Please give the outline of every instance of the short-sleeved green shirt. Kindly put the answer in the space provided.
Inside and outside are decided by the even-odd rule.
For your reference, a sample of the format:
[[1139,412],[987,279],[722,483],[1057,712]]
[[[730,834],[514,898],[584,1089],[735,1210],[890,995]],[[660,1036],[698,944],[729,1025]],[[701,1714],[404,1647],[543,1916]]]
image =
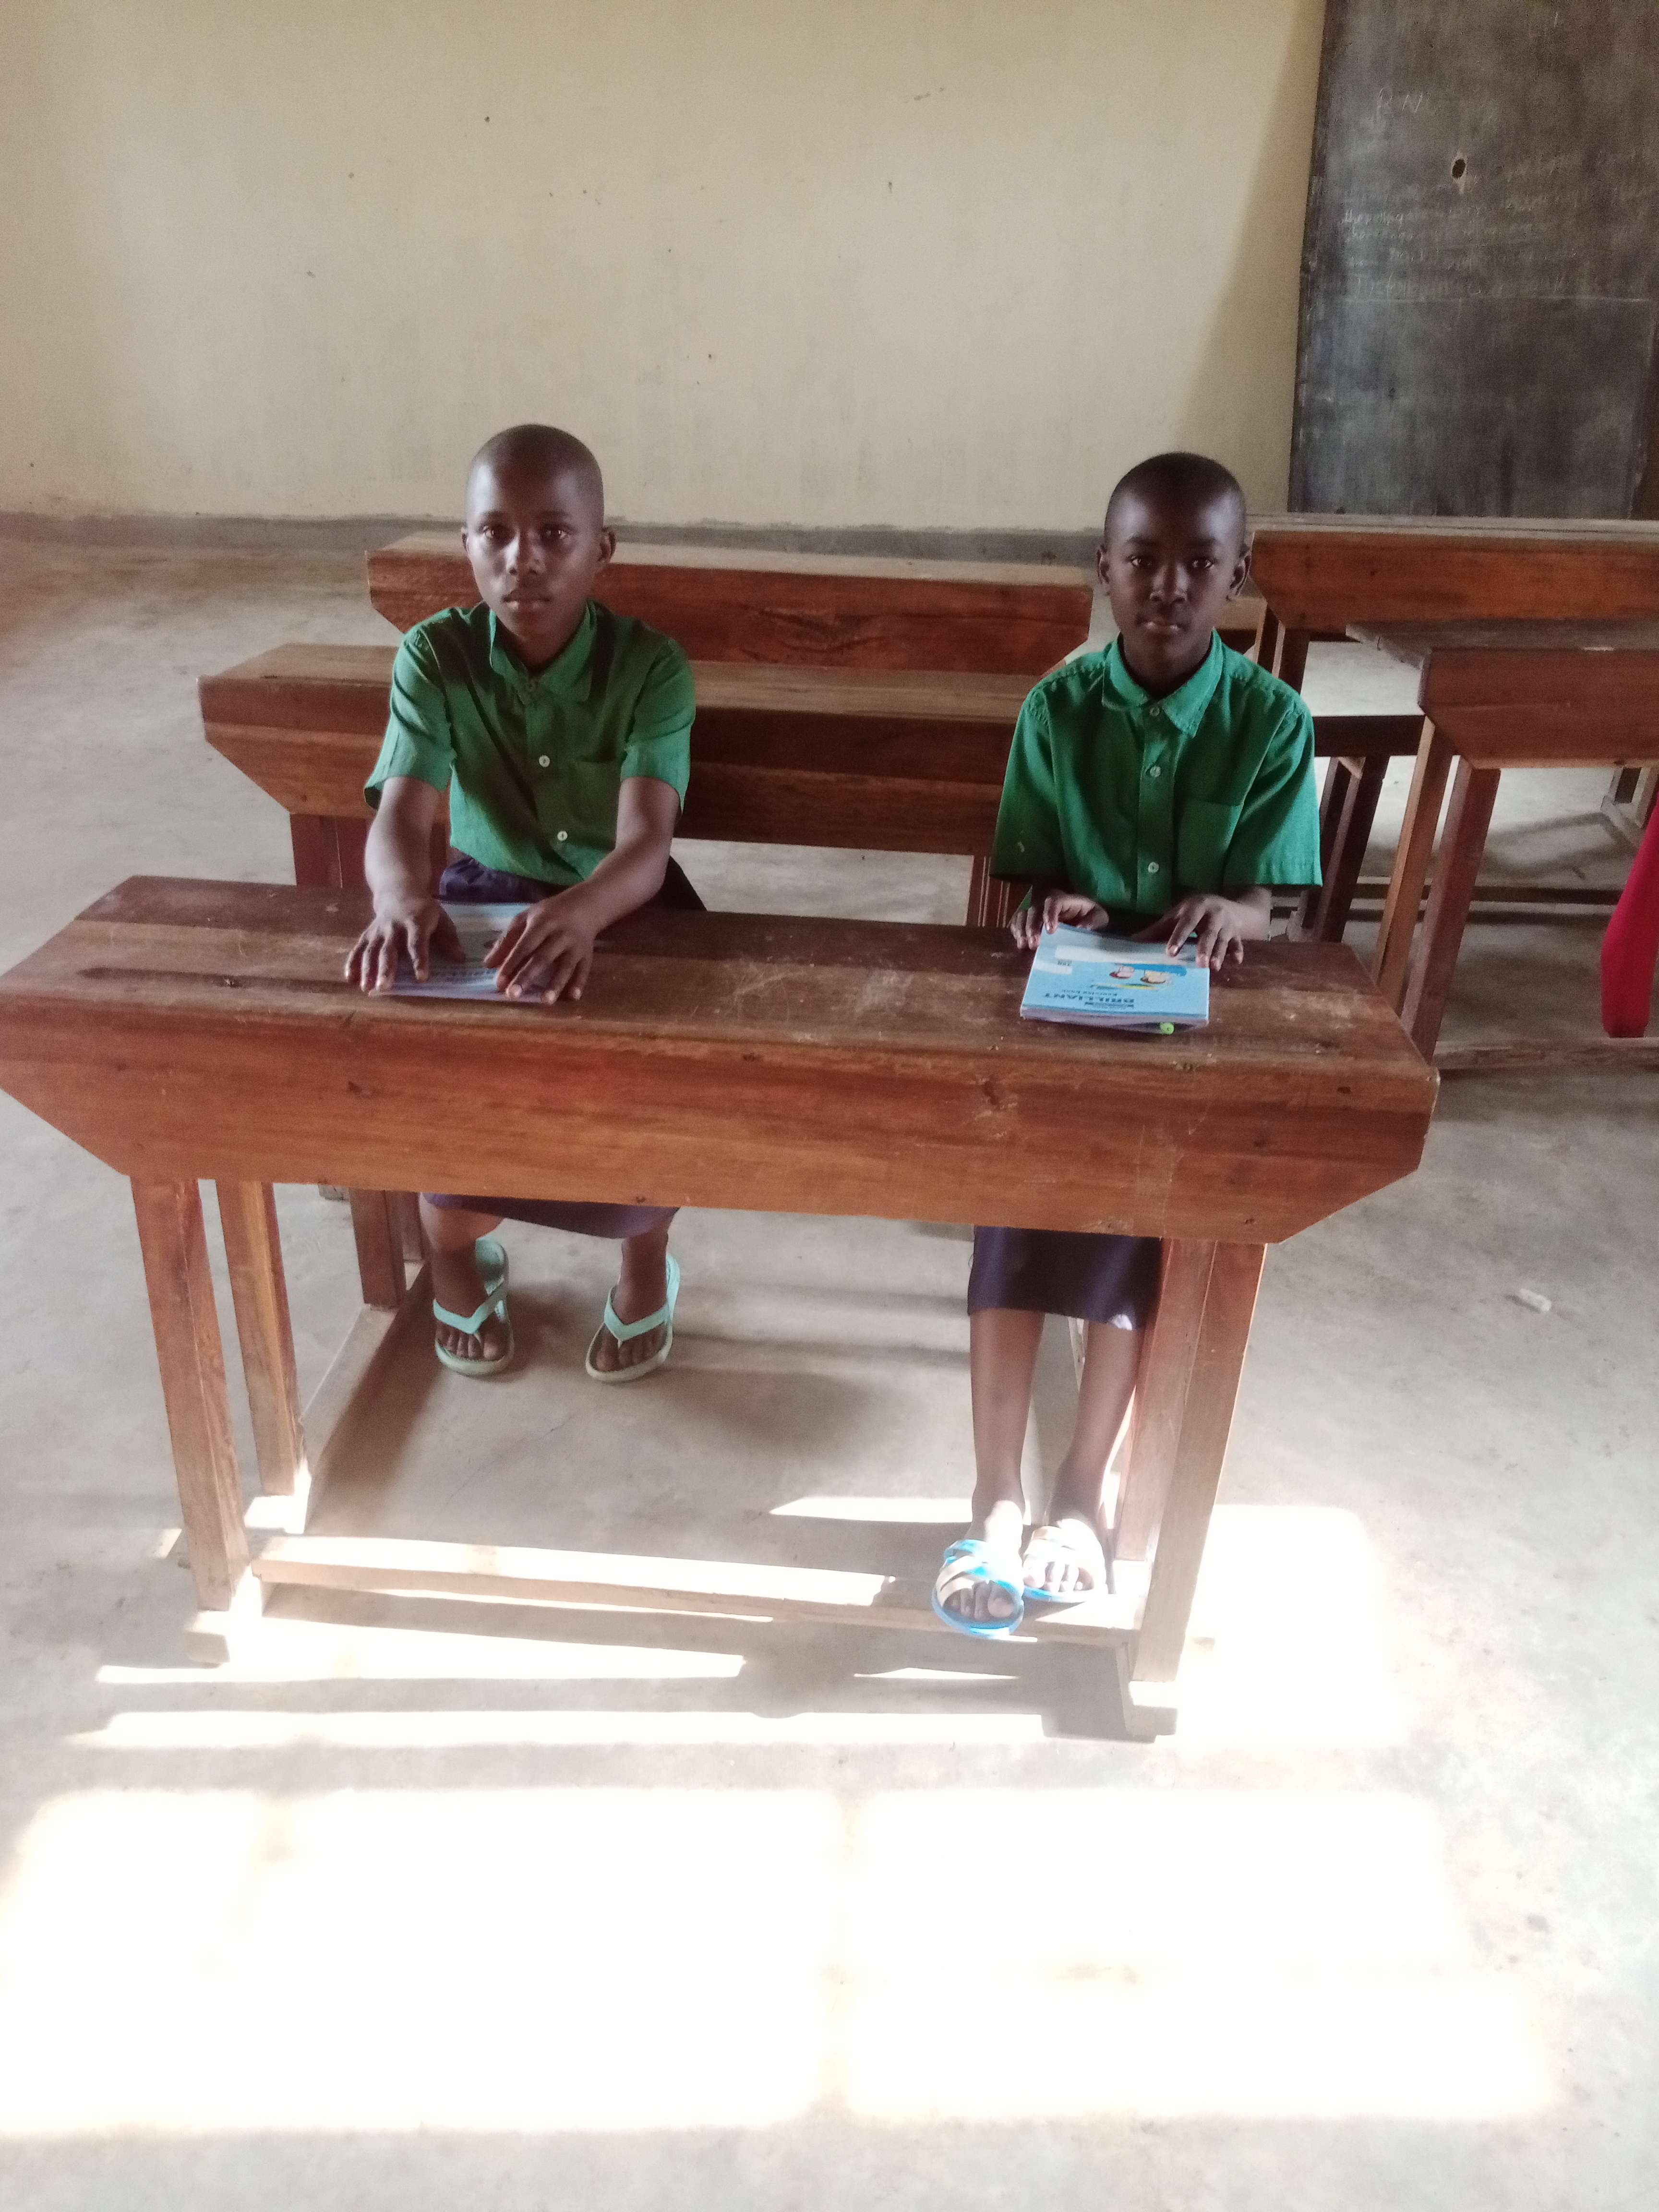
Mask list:
[[1105,652],[1079,656],[1041,681],[1025,700],[1016,727],[995,832],[991,872],[1088,894],[1116,916],[1152,920],[1188,893],[1319,884],[1321,878],[1312,718],[1299,695],[1216,637],[1198,671],[1175,691],[1154,701],[1129,672],[1116,640]]
[[482,605],[441,611],[410,629],[395,658],[388,728],[365,795],[372,807],[388,778],[411,776],[449,794],[451,842],[481,864],[564,888],[586,878],[615,847],[620,783],[634,776],[654,777],[672,785],[683,802],[687,789],[695,696],[691,669],[681,647],[668,637],[589,600],[572,641],[549,665],[532,674],[520,662],[490,611]]

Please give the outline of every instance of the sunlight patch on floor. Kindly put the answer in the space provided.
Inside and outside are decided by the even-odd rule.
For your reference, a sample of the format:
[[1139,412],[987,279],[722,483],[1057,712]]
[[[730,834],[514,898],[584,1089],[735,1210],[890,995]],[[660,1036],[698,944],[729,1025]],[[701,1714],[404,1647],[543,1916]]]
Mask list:
[[[826,1790],[591,1789],[351,1790],[291,1797],[228,1790],[98,1790],[54,1800],[27,1829],[0,1904],[0,2135],[16,2138],[106,2132],[598,2130],[770,2126],[825,2105],[896,2120],[1010,2120],[1096,2114],[1495,2119],[1538,2108],[1552,2093],[1518,1976],[1487,1966],[1463,1923],[1431,1811],[1402,1795],[1052,1789],[965,1790],[939,1787],[842,1798]],[[1034,1900],[1000,1923],[985,1914],[986,1868],[1015,1866]]]

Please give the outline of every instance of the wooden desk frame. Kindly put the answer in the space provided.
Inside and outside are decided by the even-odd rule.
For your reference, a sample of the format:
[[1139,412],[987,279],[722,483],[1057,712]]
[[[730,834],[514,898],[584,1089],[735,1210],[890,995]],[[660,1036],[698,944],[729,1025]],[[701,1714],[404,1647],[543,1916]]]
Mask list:
[[[447,1592],[521,1601],[945,1634],[924,1589],[866,1574],[381,1539],[313,1538],[303,1533],[319,1498],[380,1393],[398,1342],[430,1329],[430,1280],[422,1262],[391,1305],[364,1304],[302,1417],[299,1410],[291,1323],[272,1187],[221,1181],[216,1186],[262,1493],[294,1500],[293,1530],[252,1545],[246,1526],[199,1184],[134,1181],[131,1185],[192,1581],[202,1612],[191,1639],[205,1657],[224,1656],[236,1618],[258,1610],[263,1589],[279,1583],[365,1591]],[[1228,1440],[1265,1256],[1265,1246],[1175,1239],[1166,1245],[1164,1290],[1148,1340],[1114,1539],[1117,1593],[1060,1613],[1029,1615],[1015,1640],[1067,1644],[1108,1655],[1126,1733],[1142,1741],[1174,1728],[1176,1681]]]

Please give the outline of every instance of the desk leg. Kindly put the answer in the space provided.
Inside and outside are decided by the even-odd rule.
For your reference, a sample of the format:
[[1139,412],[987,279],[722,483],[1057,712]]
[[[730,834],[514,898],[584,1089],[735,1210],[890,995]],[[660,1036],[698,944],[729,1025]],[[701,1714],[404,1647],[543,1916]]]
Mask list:
[[1147,1559],[1156,1541],[1181,1432],[1216,1246],[1209,1241],[1169,1240],[1164,1243],[1158,1302],[1142,1355],[1123,1491],[1113,1535],[1114,1557],[1131,1563]]
[[1421,899],[1429,869],[1452,756],[1449,742],[1425,719],[1374,955],[1372,974],[1386,998],[1398,1009],[1401,1002]]
[[404,1237],[401,1194],[353,1189],[348,1193],[365,1305],[391,1311],[401,1304],[404,1292]]
[[1273,670],[1279,641],[1282,633],[1280,625],[1271,608],[1265,605],[1257,641],[1255,657],[1259,665],[1270,671]]
[[1200,1316],[1144,1609],[1129,1674],[1131,1695],[1145,1714],[1169,1708],[1184,1644],[1199,1570],[1227,1445],[1265,1255],[1263,1246],[1220,1243],[1190,1245],[1191,1266],[1205,1274]]
[[1418,950],[1404,987],[1401,1018],[1419,1052],[1432,1059],[1484,851],[1501,775],[1498,769],[1477,769],[1460,759]]
[[198,1186],[133,1181],[132,1188],[191,1571],[199,1602],[205,1611],[224,1610],[249,1564],[240,1478],[229,1420],[222,1351],[212,1288]]
[[220,1182],[217,1193],[262,1491],[291,1496],[304,1455],[291,1327],[273,1190],[269,1184]]
[[1285,629],[1280,634],[1274,671],[1281,679],[1299,693],[1303,688],[1310,641],[1310,634],[1305,630]]
[[975,855],[973,860],[965,920],[967,927],[1006,927],[1026,888],[1024,884],[992,877],[986,855]]
[[296,814],[290,816],[290,832],[295,884],[302,886],[337,887],[340,882],[337,823],[332,817]]
[[1300,935],[1321,942],[1340,943],[1346,931],[1389,764],[1386,756],[1332,761],[1322,819],[1322,889],[1307,896],[1302,913]]

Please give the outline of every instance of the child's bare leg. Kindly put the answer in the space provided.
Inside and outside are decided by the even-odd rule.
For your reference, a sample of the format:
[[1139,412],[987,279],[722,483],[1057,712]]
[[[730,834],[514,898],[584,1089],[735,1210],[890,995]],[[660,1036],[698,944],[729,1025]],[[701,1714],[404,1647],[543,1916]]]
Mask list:
[[[474,1250],[477,1239],[498,1227],[500,1217],[430,1205],[423,1195],[419,1202],[422,1228],[430,1257],[434,1301],[453,1313],[473,1314],[485,1297]],[[476,1334],[467,1334],[441,1322],[435,1328],[436,1341],[454,1356],[468,1359],[496,1358],[507,1349],[507,1327],[498,1315],[491,1314]]]
[[[1091,1322],[1079,1391],[1077,1419],[1070,1447],[1055,1474],[1046,1522],[1064,1531],[1067,1523],[1077,1524],[1104,1547],[1109,1532],[1103,1523],[1102,1508],[1107,1467],[1132,1401],[1139,1369],[1142,1332]],[[1090,1577],[1075,1558],[1048,1558],[1041,1574],[1028,1573],[1030,1584],[1061,1595],[1087,1585]]]
[[[672,1217],[660,1226],[623,1241],[619,1279],[611,1296],[617,1319],[624,1323],[641,1319],[662,1307],[667,1299],[667,1255]],[[660,1326],[639,1336],[619,1342],[605,1327],[599,1328],[591,1350],[594,1365],[605,1372],[615,1371],[652,1357],[661,1347],[665,1330]]]
[[[996,1567],[1017,1584],[1025,1518],[1021,1463],[1043,1316],[1012,1309],[987,1309],[970,1314],[970,1376],[976,1474],[969,1534],[984,1539]],[[981,1583],[967,1584],[941,1600],[946,1609],[977,1621],[1008,1619],[1015,1607],[1003,1593]]]

